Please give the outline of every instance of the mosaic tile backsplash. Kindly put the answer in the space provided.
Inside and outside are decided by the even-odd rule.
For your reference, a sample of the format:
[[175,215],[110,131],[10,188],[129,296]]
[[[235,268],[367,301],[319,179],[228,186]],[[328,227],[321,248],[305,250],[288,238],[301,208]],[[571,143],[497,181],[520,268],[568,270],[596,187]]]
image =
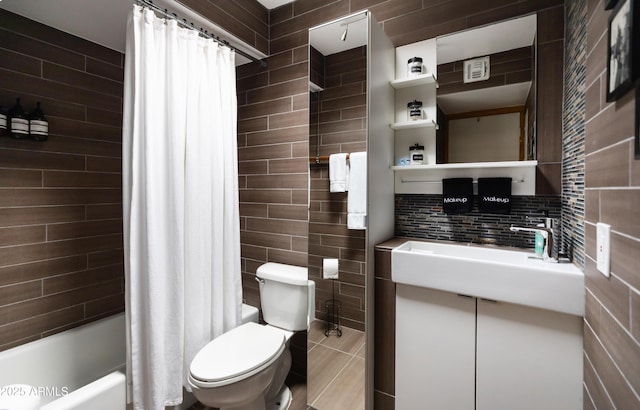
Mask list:
[[561,210],[561,200],[559,196],[513,196],[511,214],[490,214],[477,212],[477,196],[474,196],[474,206],[472,212],[464,215],[447,215],[442,210],[442,195],[408,194],[397,194],[395,198],[395,236],[440,240],[444,240],[468,243],[481,243],[534,249],[534,235],[530,233],[516,233],[509,230],[512,225],[532,227],[543,222],[546,215],[553,218],[560,218]]
[[587,40],[586,30],[587,22],[587,12],[584,1],[573,1],[568,3],[566,8],[567,18],[567,30],[565,35],[567,44],[565,51],[564,107],[562,120],[563,132],[562,191],[563,238],[569,247],[575,263],[579,266],[584,267],[585,229],[584,225],[585,205],[585,119],[586,109],[585,105]]

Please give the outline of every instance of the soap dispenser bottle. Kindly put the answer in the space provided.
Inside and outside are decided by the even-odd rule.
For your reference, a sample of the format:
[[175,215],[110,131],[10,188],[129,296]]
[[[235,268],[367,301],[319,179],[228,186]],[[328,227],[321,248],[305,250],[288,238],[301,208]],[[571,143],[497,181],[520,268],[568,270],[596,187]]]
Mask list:
[[[538,257],[542,257],[544,252],[545,242],[546,240],[544,236],[541,231],[536,231],[535,236],[535,253]],[[545,224],[542,223],[535,226],[539,227],[544,228]]]
[[16,104],[9,110],[9,118],[10,134],[13,138],[18,139],[28,136],[29,132],[29,122],[20,104],[20,98],[16,98]]

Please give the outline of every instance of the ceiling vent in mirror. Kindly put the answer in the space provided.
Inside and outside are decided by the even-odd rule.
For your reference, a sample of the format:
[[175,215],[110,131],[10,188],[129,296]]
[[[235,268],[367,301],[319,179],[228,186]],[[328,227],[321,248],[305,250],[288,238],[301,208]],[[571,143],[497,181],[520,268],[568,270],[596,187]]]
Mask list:
[[482,81],[489,79],[490,69],[490,60],[489,55],[485,57],[469,60],[464,61],[464,77],[463,82],[468,83]]

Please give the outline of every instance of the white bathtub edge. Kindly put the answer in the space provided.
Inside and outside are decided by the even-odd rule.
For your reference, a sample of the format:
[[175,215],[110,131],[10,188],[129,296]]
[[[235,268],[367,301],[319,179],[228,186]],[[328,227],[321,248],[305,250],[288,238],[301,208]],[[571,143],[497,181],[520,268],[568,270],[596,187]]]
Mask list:
[[126,401],[126,375],[121,371],[115,371],[56,400],[48,404],[41,407],[41,410],[85,410],[88,402],[92,405],[92,410],[124,410]]

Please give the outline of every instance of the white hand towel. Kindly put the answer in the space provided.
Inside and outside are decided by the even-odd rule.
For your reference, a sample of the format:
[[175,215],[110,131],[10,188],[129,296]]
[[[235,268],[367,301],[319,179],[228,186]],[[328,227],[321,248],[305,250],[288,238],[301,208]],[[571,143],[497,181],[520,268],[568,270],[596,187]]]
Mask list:
[[334,154],[329,156],[329,170],[330,188],[330,192],[348,192],[349,174],[349,169],[347,166],[347,153],[342,153],[340,154]]
[[351,153],[349,161],[350,165],[350,184],[347,205],[348,210],[347,221],[348,229],[366,229],[367,195],[367,159],[366,152],[358,152],[356,153]]

